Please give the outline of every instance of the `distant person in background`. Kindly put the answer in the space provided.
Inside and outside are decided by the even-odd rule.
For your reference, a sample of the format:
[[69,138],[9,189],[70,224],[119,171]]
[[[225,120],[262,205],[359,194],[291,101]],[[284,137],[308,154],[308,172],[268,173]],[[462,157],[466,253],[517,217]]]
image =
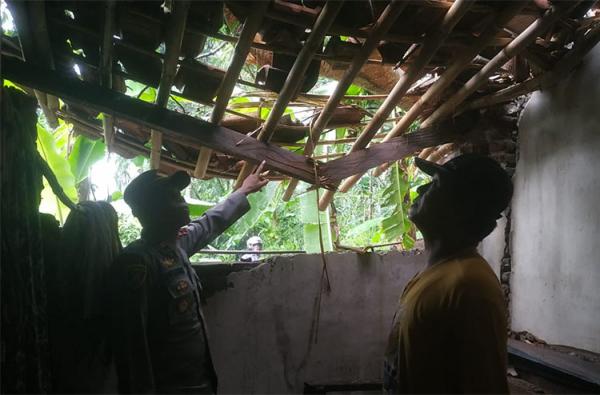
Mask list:
[[493,159],[473,154],[466,154],[450,160],[442,166],[416,158],[415,164],[432,178],[431,182],[418,188],[419,195],[409,211],[409,217],[423,234],[426,250],[429,255],[427,266],[406,285],[394,318],[384,361],[384,388],[390,393],[496,393],[509,393],[506,375],[507,359],[507,324],[505,303],[499,281],[490,266],[476,251],[477,244],[495,229],[497,220],[510,201],[513,188],[508,174]]
[[260,251],[262,251],[262,246],[263,246],[261,238],[258,236],[252,236],[247,240],[246,244],[249,251],[254,251],[254,253],[247,253],[241,256],[241,262],[254,262],[260,260]]

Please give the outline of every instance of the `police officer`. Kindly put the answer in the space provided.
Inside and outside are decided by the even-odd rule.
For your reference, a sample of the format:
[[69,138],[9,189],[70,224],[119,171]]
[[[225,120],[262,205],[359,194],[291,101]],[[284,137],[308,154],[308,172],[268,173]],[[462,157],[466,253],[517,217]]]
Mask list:
[[210,354],[205,323],[200,302],[200,282],[189,261],[189,257],[208,244],[248,211],[250,207],[246,196],[261,189],[268,181],[261,174],[264,162],[247,178],[239,189],[222,202],[205,213],[202,217],[190,222],[188,207],[180,192],[191,182],[186,172],[177,172],[166,178],[153,170],[142,173],[129,184],[124,193],[124,198],[143,227],[141,238],[126,247],[115,263],[111,277],[111,337],[119,381],[119,393],[216,393],[217,380]]

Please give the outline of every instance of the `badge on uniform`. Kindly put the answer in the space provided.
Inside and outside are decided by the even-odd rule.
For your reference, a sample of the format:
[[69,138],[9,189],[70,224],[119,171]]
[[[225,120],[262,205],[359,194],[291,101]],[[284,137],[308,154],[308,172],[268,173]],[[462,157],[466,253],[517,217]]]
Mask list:
[[186,312],[189,308],[191,303],[190,302],[190,298],[188,297],[184,297],[180,299],[182,300],[177,301],[176,308],[177,308],[177,312],[181,314]]
[[185,227],[180,228],[178,232],[178,236],[176,237],[180,238],[188,235],[189,231],[188,227],[187,226],[183,226]]
[[176,262],[174,258],[166,257],[161,260],[161,264],[163,268],[168,269],[173,267],[174,265],[175,267]]
[[177,284],[176,288],[178,292],[184,293],[189,288],[189,284],[188,282],[184,280],[181,280],[177,282]]

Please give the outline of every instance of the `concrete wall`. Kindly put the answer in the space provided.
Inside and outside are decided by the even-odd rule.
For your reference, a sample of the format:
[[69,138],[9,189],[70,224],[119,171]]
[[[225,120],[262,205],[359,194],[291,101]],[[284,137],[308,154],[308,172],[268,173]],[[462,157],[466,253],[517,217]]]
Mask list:
[[533,95],[522,115],[519,132],[520,144],[520,156],[515,177],[515,195],[513,199],[513,246],[512,315],[513,329],[529,331],[551,343],[563,344],[600,352],[600,243],[600,44],[586,58],[582,66],[553,89]]
[[331,292],[323,292],[318,316],[319,290],[321,285],[322,263],[320,255],[302,255],[291,258],[279,257],[250,271],[233,273],[228,276],[228,288],[216,293],[208,299],[205,311],[211,335],[211,347],[220,382],[219,393],[302,393],[305,383],[324,384],[358,382],[382,382],[382,359],[397,301],[405,285],[422,267],[425,261],[422,255],[392,253],[385,255],[327,254],[327,267],[331,284]]

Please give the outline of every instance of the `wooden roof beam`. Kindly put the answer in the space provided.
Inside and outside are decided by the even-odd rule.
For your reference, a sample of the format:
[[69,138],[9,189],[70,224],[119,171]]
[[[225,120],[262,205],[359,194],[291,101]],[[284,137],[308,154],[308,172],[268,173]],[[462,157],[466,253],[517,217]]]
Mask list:
[[[280,92],[276,102],[272,108],[266,121],[263,125],[258,137],[258,141],[269,141],[271,138],[279,121],[291,99],[297,94],[303,78],[316,52],[321,49],[322,41],[324,37],[345,1],[328,1],[320,12],[308,38],[304,44],[287,77],[283,87]],[[234,187],[238,188],[244,180],[252,171],[253,167],[249,163],[244,163]]]
[[[312,126],[306,143],[304,149],[304,156],[311,156],[321,133],[323,131],[334,114],[339,103],[344,97],[345,93],[356,77],[372,52],[379,44],[383,36],[391,27],[401,13],[407,6],[406,2],[392,1],[384,10],[373,27],[369,36],[360,48],[360,50],[355,56],[350,66],[344,73],[319,116]],[[298,180],[291,179],[283,197],[283,201],[288,201],[291,197],[298,184]]]
[[[160,82],[155,101],[156,105],[162,108],[166,108],[171,90],[177,70],[182,41],[184,36],[187,17],[190,5],[190,0],[182,0],[174,2],[171,17],[173,22],[169,24],[165,45],[165,56],[163,62]],[[150,164],[152,169],[158,169],[160,166],[160,161],[162,145],[162,135],[160,131],[156,130],[151,130],[151,151]]]
[[363,173],[372,168],[386,162],[396,161],[415,154],[425,148],[465,139],[474,129],[494,127],[494,125],[488,125],[477,117],[465,116],[457,118],[452,118],[426,128],[421,127],[418,131],[394,138],[384,143],[373,144],[367,148],[350,153],[341,158],[324,163],[319,166],[319,173],[322,180],[334,184],[354,174]]
[[[464,0],[457,0],[452,5],[445,15],[439,26],[437,27],[428,34],[422,47],[419,53],[407,72],[402,75],[384,102],[369,123],[361,133],[349,152],[354,152],[365,148],[389,115],[408,90],[424,73],[427,65],[441,46],[447,37],[456,25],[472,6],[473,2]],[[325,191],[319,202],[319,210],[325,210],[333,198],[334,191]]]
[[[241,33],[234,50],[234,56],[220,85],[211,117],[211,122],[215,124],[219,124],[223,117],[228,104],[251,47],[254,38],[262,22],[265,12],[269,5],[269,1],[263,1],[258,3],[250,14],[246,19]],[[212,153],[212,150],[203,147],[199,152],[194,172],[194,177],[201,178],[205,176]]]
[[[305,157],[274,145],[247,138],[244,134],[189,116],[165,109],[157,106],[70,76],[60,72],[42,68],[37,65],[19,61],[2,55],[2,77],[12,81],[86,106],[100,112],[109,113],[115,117],[122,118],[175,137],[181,143],[198,149],[204,146],[238,158],[256,163],[266,160],[268,167],[283,174],[311,183],[315,182],[314,167]],[[324,187],[333,187],[333,185],[324,183]]]

